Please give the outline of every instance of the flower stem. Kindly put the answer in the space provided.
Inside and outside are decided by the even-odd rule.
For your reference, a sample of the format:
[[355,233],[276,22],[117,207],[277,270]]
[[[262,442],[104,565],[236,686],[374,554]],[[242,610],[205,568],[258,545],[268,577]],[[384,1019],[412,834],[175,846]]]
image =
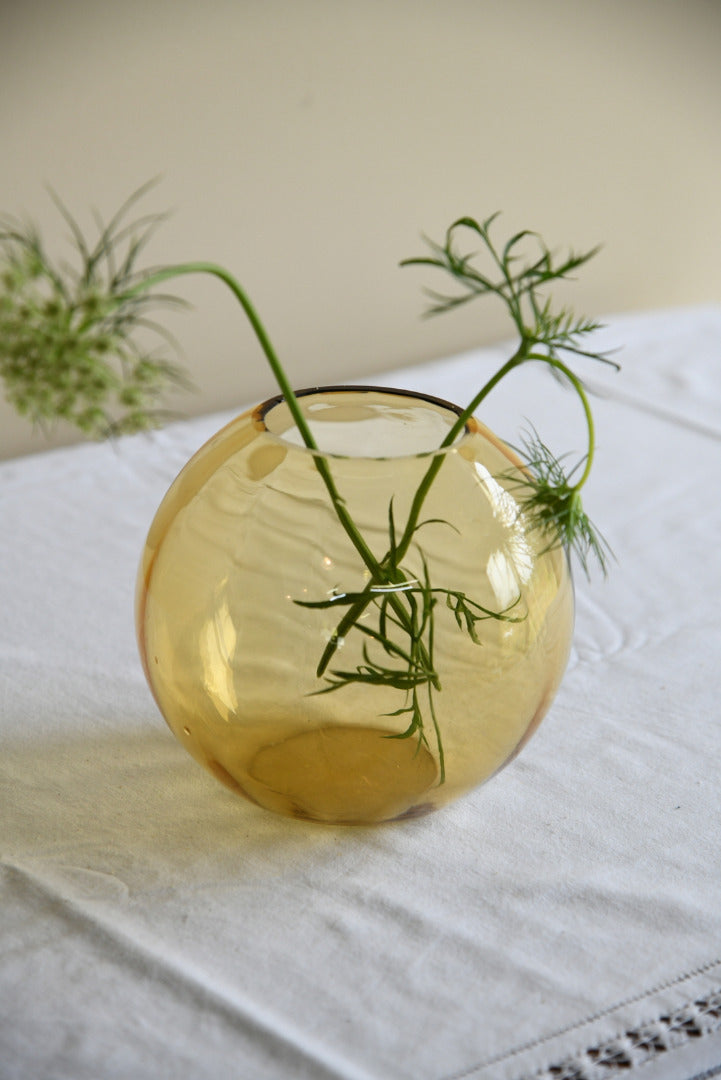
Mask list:
[[[458,417],[442,441],[439,450],[451,446],[465,426],[469,418],[495,386],[511,371],[526,360],[529,343],[524,339],[514,355],[488,380]],[[438,453],[433,459],[417,490],[410,508],[408,520],[402,537],[398,545],[398,560],[402,559],[406,553],[418,524],[419,515],[426,497],[445,459],[445,455]]]
[[595,428],[591,406],[585,389],[582,382],[569,367],[556,357],[550,357],[546,355],[530,353],[526,359],[543,362],[554,368],[563,374],[571,384],[579,397],[584,413],[587,429],[588,448],[582,473],[578,481],[571,486],[571,491],[579,492],[586,482],[591,472],[595,453]]
[[191,262],[173,266],[151,273],[130,291],[129,295],[141,293],[163,282],[183,275],[200,273],[209,274],[223,281],[239,301],[254,331],[306,446],[312,449],[318,449],[300,406],[263,324],[248,296],[245,291],[233,276],[221,266],[208,262]]
[[[209,274],[221,280],[232,292],[241,305],[264,353],[305,445],[312,450],[319,450],[300,405],[274,349],[266,330],[246,292],[235,278],[221,266],[210,262],[190,262],[165,268],[149,275],[130,291],[129,295],[141,293],[167,280],[189,274]],[[325,485],[340,523],[375,580],[380,581],[384,580],[380,565],[365,541],[350,515],[343,499],[336,489],[327,461],[319,454],[314,454],[314,463]]]

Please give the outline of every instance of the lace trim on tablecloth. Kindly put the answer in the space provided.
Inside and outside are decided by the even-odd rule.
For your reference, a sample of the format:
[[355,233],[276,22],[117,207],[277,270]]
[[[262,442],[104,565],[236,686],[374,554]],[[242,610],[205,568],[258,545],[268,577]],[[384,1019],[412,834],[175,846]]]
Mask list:
[[670,1050],[687,1044],[693,1040],[721,1029],[721,988],[663,1016],[651,1023],[632,1028],[611,1040],[587,1049],[580,1054],[526,1076],[525,1080],[609,1080],[643,1064]]

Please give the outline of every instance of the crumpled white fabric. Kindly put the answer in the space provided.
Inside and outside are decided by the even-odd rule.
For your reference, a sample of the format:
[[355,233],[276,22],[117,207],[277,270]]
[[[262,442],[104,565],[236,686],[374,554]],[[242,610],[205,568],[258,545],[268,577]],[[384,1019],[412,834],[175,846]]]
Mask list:
[[[329,828],[278,819],[234,797],[194,763],[167,730],[145,685],[135,647],[132,608],[136,567],[147,527],[168,484],[191,453],[228,417],[207,417],[112,445],[81,445],[0,465],[0,1074],[4,1080],[215,1080],[220,1075],[265,1080],[513,1080],[616,1075],[599,1048],[622,1045],[629,1061],[617,1073],[652,1078],[651,1065],[668,1070],[689,1045],[712,1047],[721,1016],[698,1006],[721,991],[721,733],[719,695],[721,568],[721,306],[618,316],[601,335],[602,345],[621,346],[622,376],[594,366],[583,371],[597,390],[598,462],[586,503],[618,555],[608,581],[577,578],[577,630],[570,668],[551,712],[520,758],[484,788],[430,818],[372,829]],[[541,370],[500,390],[481,417],[510,442],[527,416],[555,449],[583,448],[583,425],[573,401]],[[500,353],[480,350],[364,381],[415,388],[463,403]],[[695,1034],[672,1021],[691,1007],[697,1019]],[[634,1036],[653,1028],[666,1047],[645,1046]]]

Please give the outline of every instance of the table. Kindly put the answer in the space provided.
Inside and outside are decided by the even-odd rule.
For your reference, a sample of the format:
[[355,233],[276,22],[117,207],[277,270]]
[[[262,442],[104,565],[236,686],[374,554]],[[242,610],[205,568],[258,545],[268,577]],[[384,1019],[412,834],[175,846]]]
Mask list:
[[[586,504],[618,556],[607,581],[577,578],[577,629],[571,662],[556,703],[523,754],[491,783],[429,818],[371,829],[330,828],[276,818],[232,795],[190,759],[163,724],[143,679],[134,641],[132,602],[136,565],[147,528],[168,483],[191,454],[228,416],[182,421],[155,434],[49,452],[0,464],[0,1076],[5,1080],[215,1080],[220,1076],[258,1080],[578,1080],[622,1077],[668,1080],[721,1076],[721,707],[719,699],[721,656],[721,306],[613,316],[598,340],[603,347],[621,345],[622,375],[596,365],[582,370],[596,394],[600,450]],[[583,426],[572,397],[540,369],[499,390],[482,418],[509,438],[527,415],[554,447],[583,449]],[[410,387],[462,402],[502,352],[494,347],[359,381]]]

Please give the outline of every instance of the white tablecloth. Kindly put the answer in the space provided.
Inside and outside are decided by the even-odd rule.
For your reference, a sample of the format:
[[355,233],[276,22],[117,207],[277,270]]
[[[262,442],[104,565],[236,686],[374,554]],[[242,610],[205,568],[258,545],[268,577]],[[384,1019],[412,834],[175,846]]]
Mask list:
[[[613,318],[600,343],[622,346],[623,375],[592,366],[583,370],[597,390],[598,463],[586,502],[619,559],[607,581],[577,578],[577,632],[569,671],[548,717],[519,759],[485,787],[429,818],[371,829],[328,828],[277,818],[236,798],[191,760],[165,727],[144,681],[135,647],[132,605],[136,567],[147,527],[168,484],[190,454],[227,418],[219,416],[177,424],[155,435],[52,452],[0,465],[0,1077],[4,1080],[235,1080],[589,1080],[615,1076],[671,1079],[721,1075],[721,482],[721,307],[707,307]],[[583,448],[583,428],[572,398],[541,370],[500,390],[481,416],[507,438],[529,417],[554,449]],[[484,350],[365,381],[412,387],[464,402],[500,352]]]

